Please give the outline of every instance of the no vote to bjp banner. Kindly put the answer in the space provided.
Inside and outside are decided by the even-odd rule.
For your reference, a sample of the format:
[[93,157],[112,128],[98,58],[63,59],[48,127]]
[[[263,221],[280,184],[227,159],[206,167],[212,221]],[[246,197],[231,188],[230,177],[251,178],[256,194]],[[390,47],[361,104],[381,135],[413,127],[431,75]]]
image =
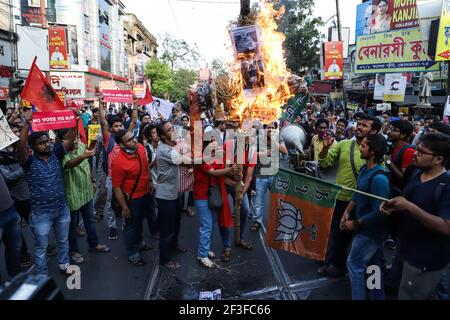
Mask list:
[[393,31],[383,33],[361,36],[357,38],[356,61],[356,73],[390,73],[435,71],[439,70],[439,64],[434,61],[429,60],[422,43],[422,36],[419,28]]

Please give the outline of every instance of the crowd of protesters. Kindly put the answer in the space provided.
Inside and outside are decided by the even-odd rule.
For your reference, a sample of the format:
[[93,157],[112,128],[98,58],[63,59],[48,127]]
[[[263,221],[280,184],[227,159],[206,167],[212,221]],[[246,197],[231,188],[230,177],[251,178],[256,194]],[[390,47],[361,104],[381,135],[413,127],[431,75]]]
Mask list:
[[[279,134],[286,123],[275,122],[265,125],[255,122],[249,127],[266,132],[257,138],[262,140],[255,149],[252,138],[245,138],[243,166],[237,166],[237,140],[227,132],[235,124],[220,117],[210,118],[202,113],[203,131],[214,138],[202,142],[203,151],[212,150],[211,155],[194,164],[189,148],[190,124],[189,113],[176,104],[169,119],[151,117],[142,107],[124,107],[119,110],[100,101],[97,107],[85,107],[75,114],[86,130],[90,124],[102,126],[96,143],[86,145],[80,141],[76,128],[49,132],[30,132],[32,113],[30,109],[7,110],[6,114],[12,131],[21,139],[0,152],[0,236],[5,246],[5,260],[8,274],[13,277],[34,263],[37,274],[48,276],[47,256],[56,254],[60,271],[66,273],[69,265],[84,263],[84,257],[78,246],[78,237],[85,234],[91,252],[106,253],[110,250],[97,235],[96,224],[105,221],[109,227],[108,240],[124,239],[128,262],[137,267],[147,264],[140,253],[154,248],[142,236],[146,224],[152,237],[159,240],[159,263],[171,269],[180,267],[173,253],[187,251],[178,243],[183,212],[199,219],[197,261],[206,268],[214,268],[216,255],[210,247],[215,223],[220,233],[223,248],[220,258],[225,263],[231,260],[233,245],[252,251],[254,245],[246,239],[248,230],[258,232],[263,223],[264,199],[277,172],[267,173],[272,163],[260,159],[276,160],[279,154],[288,156],[289,152]],[[390,200],[386,202],[344,190],[339,193],[334,210],[327,257],[318,271],[320,275],[338,277],[348,274],[353,299],[384,299],[388,291],[400,299],[448,299],[448,280],[447,267],[450,261],[450,127],[437,117],[429,116],[414,118],[401,114],[396,117],[386,113],[376,117],[365,113],[340,110],[324,111],[316,104],[310,104],[295,121],[306,133],[306,158],[317,163],[322,170],[335,166],[335,183]],[[369,291],[366,285],[367,269],[371,264],[382,267],[383,286]],[[236,198],[240,204],[240,232],[237,243],[233,239],[233,203]],[[28,247],[21,232],[24,224],[30,225],[34,238],[33,247]],[[388,264],[383,248],[395,249],[393,262]],[[106,189],[105,202],[98,205],[101,186]],[[219,160],[231,153],[231,164]],[[49,241],[53,229],[55,242]]]

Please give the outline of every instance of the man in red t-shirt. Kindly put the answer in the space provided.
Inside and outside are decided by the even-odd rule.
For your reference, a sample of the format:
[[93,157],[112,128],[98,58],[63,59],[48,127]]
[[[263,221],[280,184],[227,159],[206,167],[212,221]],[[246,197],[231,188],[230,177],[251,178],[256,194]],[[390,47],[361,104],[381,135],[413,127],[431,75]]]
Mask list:
[[153,187],[150,177],[149,168],[149,164],[145,147],[137,142],[132,132],[122,130],[116,134],[115,138],[120,148],[119,152],[112,162],[111,167],[112,182],[113,190],[122,210],[122,214],[125,224],[124,229],[126,249],[130,263],[136,266],[141,266],[145,265],[145,261],[140,257],[139,251],[153,249],[144,243],[142,235],[143,221],[146,216],[147,211],[151,204],[151,191]]
[[412,162],[415,150],[408,142],[413,130],[412,124],[408,121],[402,120],[397,120],[390,123],[388,134],[389,139],[392,143],[393,147],[392,157],[387,156],[386,163],[387,167],[391,170],[392,174],[391,182],[399,189],[403,189],[403,175],[406,169]]

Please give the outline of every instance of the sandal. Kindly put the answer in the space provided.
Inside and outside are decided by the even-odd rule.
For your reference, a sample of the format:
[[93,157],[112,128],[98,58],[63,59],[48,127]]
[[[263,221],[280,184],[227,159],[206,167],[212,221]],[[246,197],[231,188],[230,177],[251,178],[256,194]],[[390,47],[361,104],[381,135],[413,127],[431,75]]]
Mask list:
[[231,259],[231,249],[229,248],[225,248],[227,249],[224,249],[221,257],[221,261],[225,263],[230,261]]
[[84,262],[84,258],[80,253],[76,252],[70,254],[70,257],[73,263],[78,264],[82,264]]
[[251,243],[244,240],[241,240],[235,244],[237,246],[247,250],[252,250],[253,248],[253,247]]
[[173,270],[178,269],[180,267],[179,263],[172,261],[170,261],[164,265],[166,267]]
[[212,261],[207,257],[202,257],[204,258],[198,257],[197,258],[197,259],[203,266],[207,268],[211,268],[215,267],[215,265],[213,261]]
[[96,247],[90,248],[89,249],[90,252],[94,252],[103,253],[110,252],[110,248],[107,246],[102,244],[98,244]]
[[94,218],[96,223],[97,223],[103,220],[103,214],[95,214]]
[[250,230],[254,232],[258,232],[260,228],[260,224],[257,222],[254,223],[254,224],[250,226]]
[[140,267],[146,265],[146,263],[143,259],[139,257],[139,258],[132,259],[128,259],[128,260],[132,265]]

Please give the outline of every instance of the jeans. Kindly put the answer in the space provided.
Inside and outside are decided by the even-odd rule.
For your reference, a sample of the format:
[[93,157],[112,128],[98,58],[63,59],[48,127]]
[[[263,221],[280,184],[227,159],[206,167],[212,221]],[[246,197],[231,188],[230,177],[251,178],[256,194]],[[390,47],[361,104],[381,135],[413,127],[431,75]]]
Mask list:
[[167,263],[171,260],[171,254],[176,248],[178,241],[179,232],[180,228],[181,216],[181,212],[180,203],[178,199],[174,200],[169,200],[157,199],[158,207],[158,223],[160,236],[159,237],[160,263],[163,265]]
[[139,258],[139,249],[145,245],[142,234],[143,230],[143,220],[147,217],[147,213],[151,202],[150,194],[147,194],[139,198],[131,200],[129,207],[131,215],[131,218],[124,220],[124,237],[127,254],[129,259],[132,260]]
[[69,252],[79,252],[79,249],[77,240],[78,236],[77,235],[76,230],[79,224],[79,214],[81,214],[83,220],[87,235],[87,241],[90,248],[95,248],[98,244],[98,237],[96,231],[94,215],[93,199],[83,206],[78,210],[71,212],[71,218],[69,234]]
[[[24,200],[22,201],[15,201],[15,207],[21,218],[23,218],[28,225],[29,225],[29,219],[31,212],[31,207],[30,200]],[[24,238],[22,234],[22,239],[21,254],[25,254],[29,251],[28,250],[25,239]]]
[[449,282],[448,271],[444,272],[443,272],[435,293],[437,299],[440,300],[449,300]]
[[35,246],[34,251],[36,270],[38,275],[48,276],[47,259],[47,249],[51,227],[54,225],[57,250],[57,257],[60,270],[65,270],[70,265],[69,252],[69,241],[68,241],[70,222],[70,212],[67,205],[55,213],[39,212],[33,211],[31,215],[30,224],[35,237]]
[[255,207],[255,211],[253,219],[253,221],[258,223],[261,224],[263,223],[263,211],[265,196],[267,191],[269,190],[274,178],[273,176],[262,176],[256,178],[256,186]]
[[[215,209],[214,211],[209,208],[207,200],[195,200],[195,206],[197,210],[199,217],[200,221],[199,236],[199,244],[197,256],[202,258],[207,257],[210,250],[213,232],[214,226],[216,224],[219,212]],[[223,228],[219,227],[221,231],[221,235],[224,248],[231,248],[231,241],[230,237],[229,228]]]
[[327,259],[329,263],[341,270],[345,270],[345,266],[347,257],[347,251],[352,239],[352,232],[346,231],[342,231],[340,228],[340,222],[342,218],[344,212],[349,202],[337,200],[335,208],[333,214],[330,234],[331,242],[328,250]]
[[20,273],[21,270],[20,265],[20,253],[22,242],[22,236],[20,224],[20,217],[16,210],[14,206],[0,213],[0,241],[4,242],[5,248],[5,260],[8,276],[13,277]]
[[193,195],[193,191],[189,191],[181,193],[182,205],[182,209],[187,211],[188,207],[192,207],[196,204],[194,204]]
[[379,274],[382,279],[378,279],[381,289],[371,289],[371,295],[374,300],[383,300],[384,298],[383,278],[380,264],[380,260],[383,240],[374,239],[362,234],[356,234],[353,239],[353,240],[347,262],[347,266],[349,274],[349,279],[351,284],[352,296],[352,300],[366,300],[366,280],[365,276],[367,268],[372,262],[380,268]]
[[117,229],[117,226],[115,214],[111,206],[111,202],[113,194],[112,181],[111,177],[108,176],[106,180],[106,191],[107,189],[106,201],[104,209],[104,215],[107,217],[108,227]]
[[157,210],[156,201],[154,195],[155,197],[155,193],[153,190],[153,193],[149,194],[150,197],[149,208],[146,212],[145,218],[146,218],[148,225],[149,230],[151,234],[152,235],[156,235],[158,232]]
[[[240,239],[243,240],[244,238],[244,233],[247,220],[250,214],[250,205],[247,193],[243,195],[243,200],[241,205],[240,216]],[[228,194],[232,196],[234,202],[235,196],[235,189],[233,188],[227,188],[227,190]]]

